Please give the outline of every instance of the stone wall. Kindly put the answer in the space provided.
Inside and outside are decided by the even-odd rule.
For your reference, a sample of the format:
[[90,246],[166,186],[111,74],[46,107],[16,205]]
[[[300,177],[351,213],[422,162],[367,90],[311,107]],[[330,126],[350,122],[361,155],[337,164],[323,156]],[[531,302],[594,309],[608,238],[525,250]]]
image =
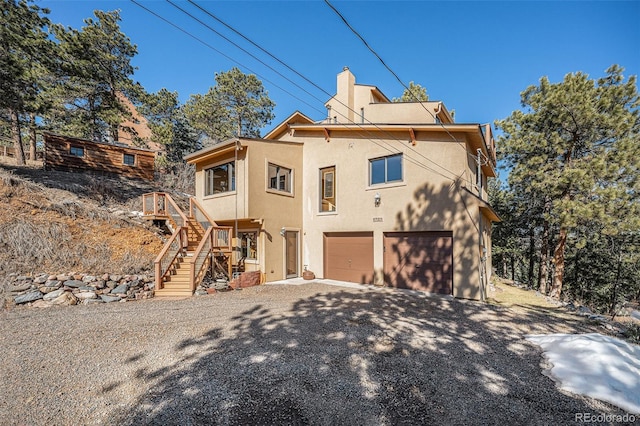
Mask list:
[[4,287],[7,291],[4,302],[4,306],[17,305],[27,305],[35,307],[47,307],[59,305],[68,305],[121,302],[132,300],[146,299],[153,297],[154,282],[152,277],[147,275],[123,275],[109,274],[95,275],[70,273],[54,275],[42,274],[31,276],[9,275],[9,283]]

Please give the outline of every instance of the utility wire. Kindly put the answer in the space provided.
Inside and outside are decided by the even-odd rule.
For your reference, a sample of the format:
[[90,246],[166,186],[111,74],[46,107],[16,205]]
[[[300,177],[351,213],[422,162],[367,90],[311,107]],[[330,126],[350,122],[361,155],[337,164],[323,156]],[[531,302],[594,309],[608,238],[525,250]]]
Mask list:
[[[328,96],[333,97],[330,93],[298,71],[252,40],[211,12],[192,0],[187,0],[193,5],[209,16],[235,33],[267,55]],[[305,90],[260,60],[218,32],[212,29],[216,33],[246,53],[250,54],[254,58],[263,64],[276,72],[288,81],[294,84],[311,96],[315,97],[318,101],[323,102]],[[435,162],[418,151],[408,146],[408,149],[449,173],[457,177],[455,173]],[[364,118],[368,123],[373,125],[379,130],[388,135],[393,139],[401,143],[405,142],[398,139],[390,133],[384,131],[374,123]],[[352,112],[357,114],[357,112],[353,109],[339,100],[335,100]],[[166,0],[171,4],[171,0]],[[364,129],[361,125],[359,127]],[[206,27],[211,29],[209,26]]]
[[[182,32],[231,61],[234,62],[253,73],[259,76],[264,80],[277,87],[294,98],[304,103],[320,113],[324,112],[304,101],[243,64],[212,46],[203,40],[195,36],[186,30],[142,5],[135,0],[130,0],[135,4],[143,9]],[[268,65],[215,30],[169,0],[166,1],[171,5],[184,13],[255,59],[314,98],[321,102],[322,101]],[[436,163],[432,160],[417,151],[407,147],[410,150],[416,153],[455,177],[451,178],[411,157],[405,154],[408,161],[424,169],[429,170],[453,182],[460,178],[457,174]],[[371,142],[393,154],[401,153],[396,149],[384,146],[373,139],[368,138]],[[298,72],[294,70],[294,72],[324,92],[331,96],[328,92]],[[372,135],[367,129],[356,123],[352,123],[356,126],[359,127],[367,134]],[[355,111],[343,103],[339,101],[338,102],[355,113]],[[399,142],[405,143],[387,132],[394,139]],[[383,132],[375,123],[370,123]],[[294,69],[285,64],[286,68]],[[267,52],[271,56],[275,58],[275,56]],[[278,59],[278,62],[285,63]],[[348,118],[342,114],[343,118]],[[266,52],[266,49],[260,49]],[[252,44],[257,45],[253,41]],[[237,30],[233,31],[239,33]],[[389,143],[385,141],[390,147]]]
[[[408,92],[423,108],[435,121],[437,121],[435,116],[424,105],[417,97],[392,69],[369,44],[359,32],[351,26],[347,19],[327,0],[323,0],[338,16],[351,31],[355,35],[360,39],[367,48],[382,64]],[[465,150],[470,157],[476,158],[466,150],[466,146],[463,146],[462,142],[455,138],[451,132],[445,127],[443,123],[440,124],[447,134]]]
[[144,6],[135,0],[131,0],[131,2],[168,24],[185,34],[199,42],[210,49],[216,52],[230,61],[235,63],[249,71],[259,76],[264,80],[294,98],[314,109],[317,111],[324,113],[323,111],[303,100],[280,86],[254,71],[250,68],[238,61],[222,52],[203,40],[158,14]]
[[[209,48],[220,54],[231,61],[236,63],[270,83],[279,88],[294,98],[299,100],[319,112],[324,114],[324,112],[297,97],[274,83],[268,79],[215,48],[201,39],[195,36],[177,25],[145,7],[141,5],[135,0],[130,0],[135,4],[177,29],[193,38]],[[242,50],[275,72],[279,75],[298,87],[298,85],[256,57],[205,24],[201,21],[168,0],[166,1],[215,33]],[[439,172],[416,160],[406,156],[410,162],[420,167],[433,172],[453,181],[453,179]],[[397,150],[383,146],[374,140],[369,138],[371,142],[394,154],[399,153]],[[419,153],[417,153],[454,176],[458,176],[455,173],[441,166]],[[322,101],[307,91],[301,88],[303,91],[321,102]],[[361,126],[354,123],[356,125],[371,135],[371,133]],[[395,140],[401,141],[394,137]],[[345,118],[344,114],[340,114]]]

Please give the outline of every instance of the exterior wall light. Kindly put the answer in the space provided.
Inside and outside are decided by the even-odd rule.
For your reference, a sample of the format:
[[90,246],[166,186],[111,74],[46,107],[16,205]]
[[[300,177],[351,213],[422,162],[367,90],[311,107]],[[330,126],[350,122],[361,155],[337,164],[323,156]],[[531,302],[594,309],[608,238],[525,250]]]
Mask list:
[[286,230],[283,226],[280,231],[280,235],[283,237],[284,237],[286,233]]
[[379,193],[377,192],[374,197],[374,203],[375,207],[376,207],[380,206],[381,201],[381,197]]

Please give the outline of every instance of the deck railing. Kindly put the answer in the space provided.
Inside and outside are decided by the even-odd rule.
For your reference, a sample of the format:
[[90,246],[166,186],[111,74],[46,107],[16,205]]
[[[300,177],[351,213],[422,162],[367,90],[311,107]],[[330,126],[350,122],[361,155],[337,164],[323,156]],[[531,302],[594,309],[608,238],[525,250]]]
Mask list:
[[187,226],[187,217],[169,194],[161,192],[143,194],[143,216],[152,216],[162,218],[167,218],[171,220],[174,227],[178,227]]

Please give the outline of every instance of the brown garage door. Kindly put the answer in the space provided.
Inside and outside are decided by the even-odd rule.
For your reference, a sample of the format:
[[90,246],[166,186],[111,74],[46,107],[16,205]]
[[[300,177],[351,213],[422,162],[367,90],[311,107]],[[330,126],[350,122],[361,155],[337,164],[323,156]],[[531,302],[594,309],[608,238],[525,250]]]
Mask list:
[[369,232],[349,232],[345,233],[324,233],[324,278],[361,283],[373,283],[373,233]]
[[451,232],[398,232],[398,233],[384,233],[384,267],[385,283],[394,287],[426,291],[443,294],[452,294],[453,282],[453,240]]

